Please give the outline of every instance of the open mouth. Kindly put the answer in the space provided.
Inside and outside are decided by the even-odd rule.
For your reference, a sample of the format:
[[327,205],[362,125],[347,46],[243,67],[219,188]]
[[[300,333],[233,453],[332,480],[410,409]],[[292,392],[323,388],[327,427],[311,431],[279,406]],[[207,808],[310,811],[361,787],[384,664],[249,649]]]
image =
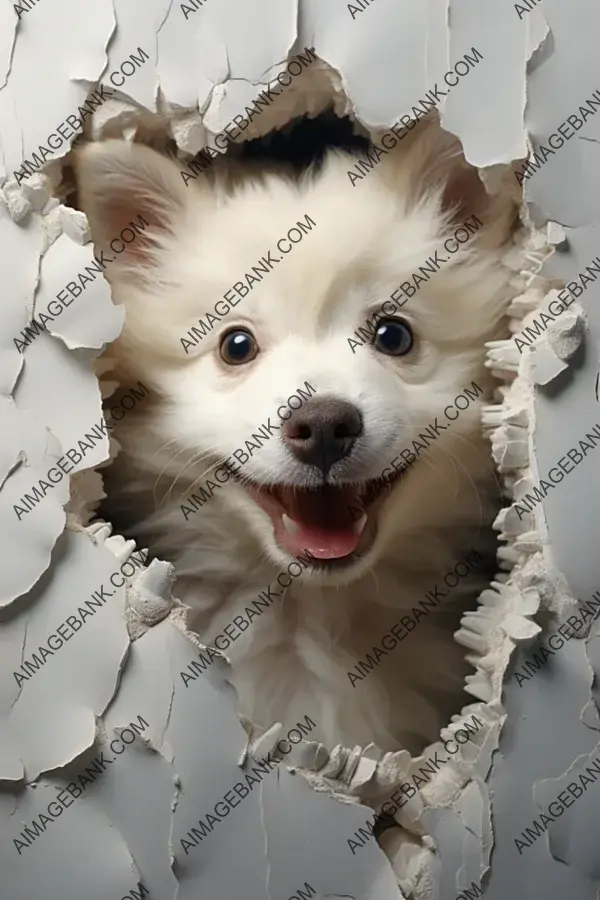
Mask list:
[[355,562],[368,551],[374,542],[376,531],[374,504],[387,496],[401,473],[395,473],[393,477],[373,479],[360,483],[337,485],[327,484],[308,488],[295,485],[279,484],[269,487],[245,480],[244,485],[254,500],[269,516],[273,523],[275,538],[281,548],[294,557],[304,559],[316,568],[345,566]]

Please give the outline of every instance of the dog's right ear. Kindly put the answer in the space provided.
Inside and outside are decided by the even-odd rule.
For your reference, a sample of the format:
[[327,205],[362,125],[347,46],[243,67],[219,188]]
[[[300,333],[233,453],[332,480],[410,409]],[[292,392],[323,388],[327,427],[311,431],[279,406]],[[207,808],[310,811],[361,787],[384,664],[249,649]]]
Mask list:
[[[115,257],[110,267],[112,271],[133,274],[152,267],[159,257],[161,250],[166,248],[177,227],[183,225],[192,204],[191,194],[183,183],[179,169],[173,161],[145,146],[120,140],[112,140],[87,145],[75,153],[75,167],[81,208],[87,214],[94,243],[101,249]],[[111,241],[117,245],[111,250]]]
[[477,239],[480,245],[497,248],[509,242],[517,220],[520,197],[512,171],[506,167],[502,174],[497,173],[497,193],[489,194],[475,167],[466,161],[460,140],[453,134],[442,129],[439,120],[433,116],[417,125],[412,133],[404,136],[403,150],[391,149],[381,169],[383,177],[390,178],[395,192],[410,209],[429,199],[435,199],[438,210],[450,219],[450,224],[458,226],[474,215],[485,225]]

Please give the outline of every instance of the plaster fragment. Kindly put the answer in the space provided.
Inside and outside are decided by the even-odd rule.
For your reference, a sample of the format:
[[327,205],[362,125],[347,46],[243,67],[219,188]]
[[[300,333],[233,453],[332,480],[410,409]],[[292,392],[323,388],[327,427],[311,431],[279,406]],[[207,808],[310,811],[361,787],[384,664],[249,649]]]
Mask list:
[[454,635],[456,641],[464,646],[481,654],[485,654],[487,650],[487,642],[482,636],[462,626]]
[[517,349],[511,340],[504,340],[500,341],[490,342],[486,345],[489,349],[486,366],[495,368],[509,372],[517,372],[519,365],[519,354]]
[[[34,173],[26,181],[21,184],[20,189],[29,201],[31,208],[38,212],[43,211],[51,196],[51,185],[48,177],[40,173]],[[10,182],[16,186],[18,187],[16,182]]]
[[504,619],[502,623],[502,627],[507,635],[517,642],[530,640],[540,633],[541,629],[539,625],[520,616],[515,614],[508,614]]
[[549,25],[544,16],[542,6],[536,6],[528,12],[525,23],[527,30],[528,47],[527,52],[527,57],[530,61],[533,55],[547,38],[550,33]]
[[95,535],[97,539],[103,538],[102,542],[111,553],[121,562],[128,560],[136,547],[135,541],[126,539],[121,534],[114,534],[110,536],[107,535],[103,527]]
[[[446,99],[442,120],[443,127],[461,136],[467,159],[475,166],[484,167],[524,156],[525,146],[525,133],[523,119],[525,104],[525,80],[528,45],[527,26],[519,20],[510,4],[497,5],[488,24],[491,31],[482,31],[477,18],[477,6],[474,0],[464,3],[449,0],[449,20],[452,24],[449,34],[450,55],[453,60],[461,57],[459,46],[480,46],[486,61],[480,65],[479,77],[465,78],[460,90],[453,91]],[[483,101],[484,83],[503,86],[501,90],[494,89],[495,98],[490,108]],[[476,117],[469,115],[469,109],[478,108],[481,113]],[[493,30],[495,40],[490,38]]]
[[116,97],[110,97],[94,114],[91,129],[91,136],[94,141],[125,137],[124,132],[128,129],[138,130],[144,127],[151,127],[156,124],[156,120],[147,112],[128,100]]
[[208,142],[209,135],[206,128],[202,123],[202,119],[198,113],[193,112],[178,117],[172,120],[171,125],[171,131],[179,149],[183,152],[195,156]]
[[80,211],[61,204],[58,208],[59,212],[59,219],[62,231],[73,241],[78,245],[82,246],[90,241],[90,230],[86,214]]
[[369,750],[365,749],[358,760],[350,782],[351,789],[358,794],[362,787],[369,784],[377,772],[377,768],[382,756],[380,751],[375,753],[371,751],[372,755],[369,757]]
[[26,219],[32,208],[30,202],[22,189],[13,182],[7,182],[0,191],[0,199],[5,205],[10,217],[14,222],[19,223]]
[[[124,309],[112,304],[109,286],[103,276],[103,268],[94,257],[92,243],[80,246],[63,233],[47,252],[42,262],[41,279],[36,296],[35,313],[50,313],[52,320],[47,326],[50,333],[62,339],[68,348],[83,347],[100,349],[103,345],[117,337],[124,321]],[[50,309],[57,309],[52,303],[58,293],[67,298],[60,314],[52,313]],[[59,222],[65,215],[59,211]],[[71,224],[80,221],[73,218]],[[80,237],[79,226],[76,230]]]
[[548,342],[560,360],[566,361],[570,359],[580,347],[584,338],[584,315],[582,310],[573,309],[564,313],[559,319],[548,326],[547,333]]
[[171,565],[163,561],[153,560],[148,568],[137,573],[132,579],[128,593],[128,602],[126,614],[129,635],[132,640],[138,639],[149,628],[155,625],[169,615],[173,606],[173,602],[170,596],[171,590],[175,577],[175,571]]
[[530,350],[530,366],[531,376],[534,382],[541,386],[548,384],[555,379],[568,368],[567,363],[558,357],[545,335],[536,342],[536,343]]
[[487,703],[493,699],[493,688],[488,677],[481,672],[477,672],[471,675],[467,675],[465,680],[466,684],[465,690],[473,696]]
[[526,432],[522,429],[508,424],[504,424],[495,431],[492,440],[492,454],[499,468],[517,469],[527,465],[529,452],[526,437]]
[[547,227],[547,238],[548,244],[555,246],[559,249],[568,249],[568,240],[564,228],[557,222],[549,221]]

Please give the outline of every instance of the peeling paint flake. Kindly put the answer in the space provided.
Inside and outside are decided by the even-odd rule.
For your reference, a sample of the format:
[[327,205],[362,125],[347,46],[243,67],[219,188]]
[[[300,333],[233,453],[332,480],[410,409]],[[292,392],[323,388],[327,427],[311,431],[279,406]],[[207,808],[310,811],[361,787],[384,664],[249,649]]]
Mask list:
[[105,268],[113,259],[103,254],[95,257],[91,243],[81,246],[62,234],[43,258],[40,283],[36,294],[34,318],[27,334],[14,337],[20,345],[19,350],[23,353],[43,330],[63,339],[67,347],[100,347],[118,336],[122,325],[124,314],[122,309],[113,305],[110,298],[110,289],[103,276]]

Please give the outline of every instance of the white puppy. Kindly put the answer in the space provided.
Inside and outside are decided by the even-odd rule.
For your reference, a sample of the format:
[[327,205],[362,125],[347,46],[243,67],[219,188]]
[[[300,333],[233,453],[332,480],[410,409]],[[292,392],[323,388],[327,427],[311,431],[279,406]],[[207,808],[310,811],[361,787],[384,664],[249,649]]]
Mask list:
[[[484,342],[501,335],[509,274],[498,262],[514,218],[511,203],[489,197],[448,136],[434,122],[420,127],[352,185],[357,159],[331,151],[322,167],[296,179],[280,172],[237,171],[202,175],[186,187],[177,164],[146,147],[115,141],[85,146],[76,160],[81,205],[89,217],[97,249],[104,248],[114,300],[126,306],[125,330],[111,348],[123,386],[141,381],[152,391],[113,431],[123,450],[106,474],[107,510],[115,526],[176,566],[176,595],[193,609],[192,625],[205,643],[215,642],[232,661],[240,711],[265,728],[279,720],[289,727],[308,715],[318,726],[310,734],[331,746],[375,743],[385,750],[421,750],[468,698],[461,690],[471,667],[452,635],[494,569],[494,540],[490,526],[502,500],[479,417],[494,388],[484,366]],[[118,256],[108,244],[141,215],[147,224]],[[463,557],[482,560],[469,571]],[[453,236],[463,220],[472,226]]]

